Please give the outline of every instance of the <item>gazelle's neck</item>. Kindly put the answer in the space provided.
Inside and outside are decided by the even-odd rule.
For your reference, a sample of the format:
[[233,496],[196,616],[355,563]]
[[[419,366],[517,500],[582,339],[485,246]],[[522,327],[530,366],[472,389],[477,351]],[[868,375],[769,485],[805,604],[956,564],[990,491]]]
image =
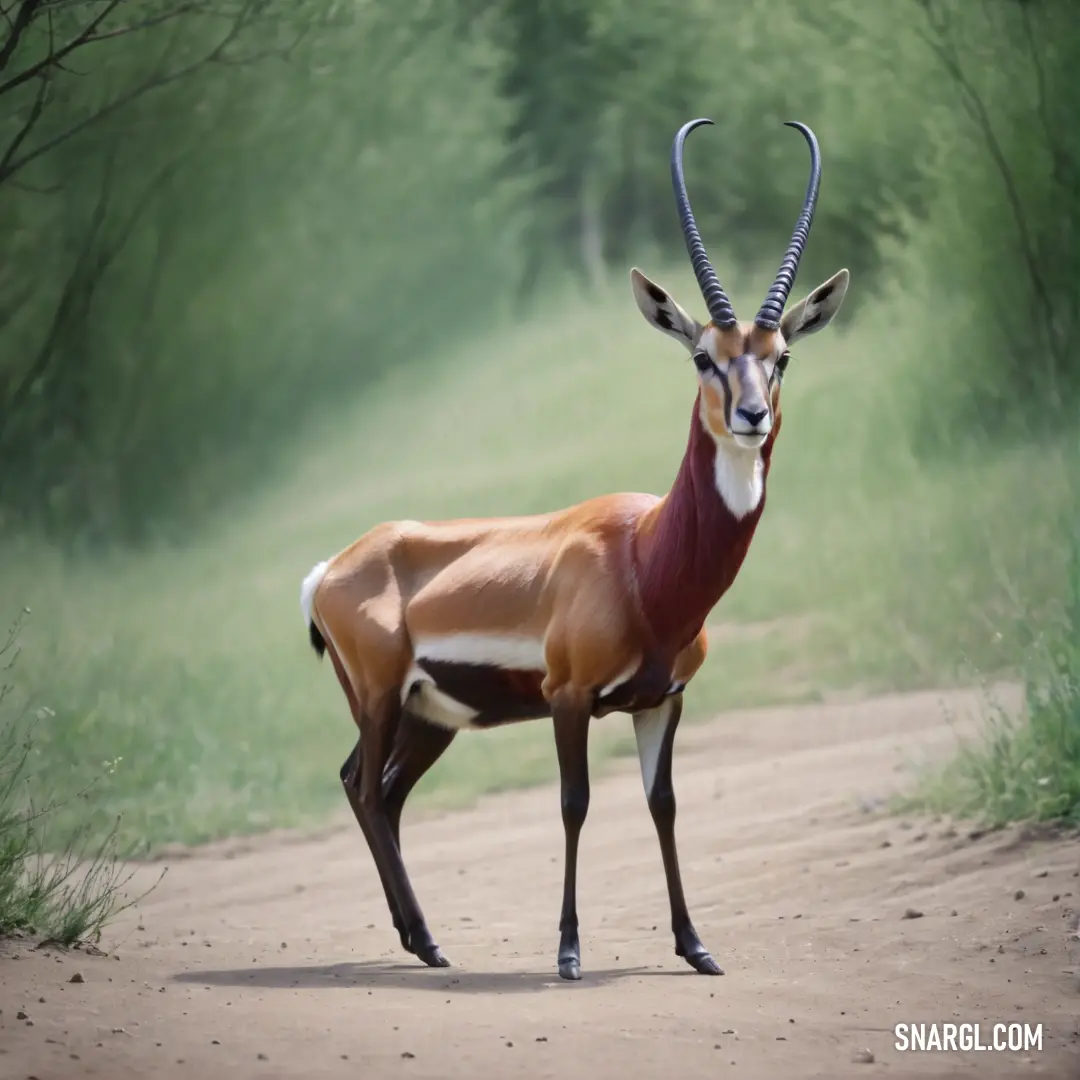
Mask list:
[[669,492],[642,521],[638,532],[635,552],[641,597],[645,615],[659,644],[674,655],[693,640],[710,611],[733,582],[743,562],[765,504],[765,489],[773,441],[772,435],[759,450],[751,451],[716,441],[705,429],[699,414],[700,402],[695,401],[687,447],[678,473]]

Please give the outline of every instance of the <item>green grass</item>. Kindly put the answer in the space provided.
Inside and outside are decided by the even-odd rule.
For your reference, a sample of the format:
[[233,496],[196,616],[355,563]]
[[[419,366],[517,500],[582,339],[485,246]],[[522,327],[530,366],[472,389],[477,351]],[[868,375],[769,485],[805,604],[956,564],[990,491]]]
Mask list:
[[906,808],[977,819],[995,827],[1013,822],[1058,820],[1080,824],[1080,543],[1074,537],[1075,553],[1071,573],[1070,592],[1063,619],[1051,628],[1035,633],[1024,664],[1024,709],[1018,716],[989,697],[987,704],[988,720],[982,733],[959,746],[956,756],[943,767],[925,772],[915,793],[903,802]]
[[[34,610],[24,660],[29,689],[54,713],[35,741],[34,760],[58,790],[74,790],[113,761],[95,808],[67,817],[106,832],[119,813],[121,842],[201,841],[226,834],[314,822],[342,804],[336,773],[356,734],[331,670],[312,656],[298,611],[299,582],[310,567],[380,520],[534,512],[614,490],[666,491],[683,452],[694,393],[693,367],[677,345],[646,326],[621,276],[609,293],[587,301],[565,296],[525,323],[484,328],[471,343],[446,352],[420,324],[401,339],[409,361],[356,402],[345,403],[299,437],[292,470],[235,502],[234,512],[186,547],[91,559],[12,540],[0,554],[0,594]],[[1017,654],[1018,617],[1039,620],[1065,565],[1050,521],[1069,479],[1059,447],[1032,443],[994,455],[956,434],[951,458],[924,461],[907,433],[936,400],[918,394],[917,365],[951,362],[926,352],[926,311],[914,300],[898,296],[799,344],[784,389],[785,424],[775,455],[766,513],[740,578],[714,614],[719,641],[687,697],[691,719],[733,705],[819,698],[833,690],[905,688],[955,681],[961,661],[998,672]],[[481,792],[546,780],[556,774],[549,725],[540,723],[459,738],[419,790],[428,803],[461,803]],[[628,720],[617,716],[594,725],[593,752],[597,761],[627,746]],[[702,306],[689,273],[646,267],[696,312]],[[747,310],[763,289],[725,274],[739,310]]]
[[[115,827],[95,836],[100,830],[67,826],[59,839],[50,831],[60,811],[68,809],[68,802],[51,800],[31,766],[37,725],[51,719],[47,709],[32,713],[14,678],[22,612],[0,644],[0,937],[23,931],[63,945],[99,939],[105,923],[131,903],[121,892],[130,879],[117,858]],[[90,791],[87,787],[71,795],[69,803],[86,805]]]

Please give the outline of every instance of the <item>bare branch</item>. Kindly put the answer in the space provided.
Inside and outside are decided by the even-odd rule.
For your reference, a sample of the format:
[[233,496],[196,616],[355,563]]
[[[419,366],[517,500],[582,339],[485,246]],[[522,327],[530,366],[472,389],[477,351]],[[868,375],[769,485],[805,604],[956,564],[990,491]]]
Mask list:
[[[0,96],[16,88],[51,67],[63,67],[62,61],[74,51],[84,46],[141,32],[163,25],[187,14],[200,13],[211,15],[221,13],[205,0],[180,0],[171,8],[158,14],[108,29],[100,29],[102,24],[119,6],[124,0],[106,0],[103,9],[65,45],[55,51],[51,49],[46,57],[0,85]],[[246,6],[237,18],[246,18],[251,5]],[[34,4],[40,4],[42,0],[33,0]],[[0,62],[0,71],[5,66]]]
[[[98,27],[120,4],[122,0],[107,0],[100,13],[96,16],[69,42],[58,49],[53,49],[50,23],[50,48],[45,58],[4,82],[0,84],[0,97],[51,68],[56,66],[69,54],[92,39]],[[0,64],[0,71],[6,65]]]
[[197,0],[190,0],[178,4],[173,8],[156,16],[151,16],[144,19],[95,33],[91,40],[95,43],[147,30],[168,22],[182,15],[201,11],[206,12],[213,10],[207,5]]
[[[21,145],[30,133],[40,118],[48,94],[50,83],[49,74],[46,69],[39,77],[39,85],[37,93],[26,120],[0,159],[0,177],[4,173]],[[48,11],[48,25],[49,51],[52,52],[54,40],[54,28],[51,11]]]
[[223,54],[216,57],[216,62],[223,65],[235,67],[246,66],[266,59],[275,58],[286,60],[290,59],[294,51],[307,35],[309,28],[305,27],[299,30],[295,38],[288,44],[284,46],[272,47],[256,52],[234,57]]
[[[48,372],[63,332],[88,309],[94,292],[104,275],[128,242],[138,222],[163,185],[191,154],[186,150],[173,158],[156,172],[110,240],[102,238],[113,190],[112,179],[116,150],[114,145],[107,154],[100,190],[80,251],[66,280],[47,335],[34,360],[12,393],[0,416],[9,421],[14,418],[31,393],[35,384]],[[0,420],[0,443],[7,425]]]
[[43,0],[23,0],[13,21],[9,19],[10,31],[8,38],[0,48],[0,71],[4,70],[11,59],[23,35],[28,28]]
[[1020,15],[1031,61],[1035,72],[1037,92],[1038,112],[1043,128],[1054,171],[1054,179],[1063,185],[1069,183],[1076,172],[1074,163],[1060,145],[1050,114],[1045,74],[1041,52],[1037,45],[1028,4],[1020,3]]
[[[2,657],[10,651],[15,643],[21,631],[26,615],[29,614],[29,609],[24,607],[17,613],[15,618],[10,625],[7,633],[6,638],[0,646],[0,657]],[[14,658],[4,663],[4,670],[9,670],[14,662]]]
[[39,76],[39,87],[33,103],[22,126],[15,136],[0,160],[0,183],[15,170],[10,168],[11,163],[22,144],[39,120],[43,110],[48,93],[50,82],[48,74],[44,73]]
[[191,155],[191,150],[186,150],[171,159],[155,173],[133,206],[125,221],[120,226],[110,244],[104,247],[95,263],[100,271],[105,271],[126,245],[137,223],[162,187]]
[[152,357],[155,351],[148,346],[161,284],[182,228],[174,215],[159,215],[154,232],[154,249],[150,258],[150,265],[141,299],[138,323],[135,333],[135,347],[141,358],[141,362],[126,381],[126,399],[123,404],[121,430],[124,434],[117,449],[118,458],[127,459],[141,444],[142,430],[140,420],[149,396],[146,389],[153,371]]
[[[175,0],[167,10],[103,30],[103,24],[126,0],[97,0],[102,9],[69,41],[17,75],[0,84],[0,95],[31,79],[47,67],[56,66],[72,52],[84,46],[148,30],[171,22],[184,15],[194,14],[245,25],[295,25],[295,12],[283,13],[265,10],[268,4],[259,0],[237,0],[233,3],[216,0]],[[0,51],[0,70],[14,52],[19,39],[37,15],[67,8],[85,8],[91,0],[25,0],[20,8],[18,20],[13,23],[7,11],[0,7],[0,15],[7,19],[13,33]],[[330,19],[315,20],[320,25],[330,25]]]
[[25,193],[43,195],[52,195],[60,193],[63,189],[62,184],[54,184],[45,186],[32,184],[17,180],[11,180],[10,183],[12,187]]
[[115,113],[143,95],[184,79],[208,64],[236,66],[254,63],[272,56],[287,57],[306,32],[305,27],[288,46],[264,51],[242,57],[230,57],[227,51],[244,29],[253,21],[250,14],[256,7],[254,0],[248,0],[239,9],[232,24],[215,47],[207,54],[174,71],[166,73],[156,72],[90,115],[72,124],[21,157],[16,158],[8,154],[0,165],[0,185],[8,181],[13,175],[38,158]]
[[63,330],[68,323],[85,279],[87,265],[90,261],[106,216],[111,188],[111,175],[113,154],[111,150],[106,159],[103,182],[80,250],[73,267],[66,280],[49,330],[33,361],[10,396],[0,416],[0,444],[5,432],[32,391],[35,384],[47,371]]

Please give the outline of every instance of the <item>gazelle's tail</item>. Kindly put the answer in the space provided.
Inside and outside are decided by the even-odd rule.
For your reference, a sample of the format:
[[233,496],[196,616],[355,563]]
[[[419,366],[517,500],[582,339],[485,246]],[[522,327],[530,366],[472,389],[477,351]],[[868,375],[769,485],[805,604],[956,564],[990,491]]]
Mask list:
[[305,625],[308,629],[309,637],[312,646],[318,657],[322,657],[325,653],[326,643],[313,618],[313,609],[314,595],[326,572],[329,567],[329,561],[322,561],[315,566],[304,579],[301,586],[300,603]]

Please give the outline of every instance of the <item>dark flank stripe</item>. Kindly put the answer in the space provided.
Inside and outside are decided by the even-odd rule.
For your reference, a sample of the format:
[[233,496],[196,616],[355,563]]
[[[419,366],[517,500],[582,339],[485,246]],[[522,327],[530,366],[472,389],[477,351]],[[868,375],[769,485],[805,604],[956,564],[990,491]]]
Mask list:
[[540,690],[544,673],[534,670],[506,669],[492,665],[418,659],[417,664],[430,677],[441,692],[477,712],[471,726],[488,727],[511,722],[548,717],[552,713]]
[[[535,670],[507,669],[492,665],[418,659],[417,664],[434,682],[439,691],[478,713],[469,726],[483,728],[509,723],[551,717],[551,710],[542,693],[543,673]],[[617,686],[609,694],[596,697],[593,715],[600,717],[617,711],[630,713],[656,707],[667,697],[682,690],[682,684],[672,684],[669,665],[658,660],[647,663],[627,681]]]

